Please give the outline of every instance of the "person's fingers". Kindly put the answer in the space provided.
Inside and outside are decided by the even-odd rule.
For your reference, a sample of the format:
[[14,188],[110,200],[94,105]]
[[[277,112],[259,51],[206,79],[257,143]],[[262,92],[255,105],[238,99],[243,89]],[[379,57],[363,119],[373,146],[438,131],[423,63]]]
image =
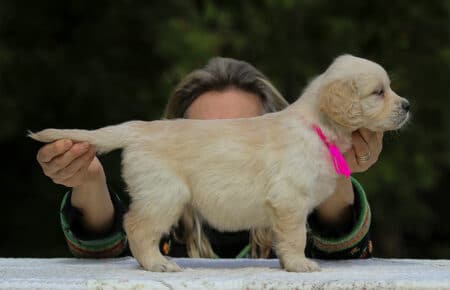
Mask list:
[[84,180],[87,173],[86,174],[88,166],[89,167],[89,163],[88,165],[84,165],[76,171],[73,175],[68,178],[64,179],[65,178],[58,178],[58,177],[53,179],[53,182],[57,184],[63,185],[67,187],[73,187],[78,186],[83,183],[83,179]]
[[38,151],[37,156],[37,161],[41,164],[50,162],[53,158],[62,154],[69,150],[73,144],[72,140],[66,139],[62,139],[45,145]]
[[344,157],[352,172],[357,172],[359,165],[356,160],[356,155],[353,147],[348,150],[348,151],[344,153]]
[[374,132],[364,128],[359,130],[360,134],[363,139],[367,144],[371,153],[371,157],[376,161],[382,149],[383,132]]
[[68,187],[74,187],[79,185],[82,184],[82,180],[84,179],[86,169],[83,167],[84,168],[80,168],[74,175],[69,178],[65,179],[61,178],[54,178],[53,181],[54,183],[62,185]]
[[[371,157],[372,152],[371,154],[370,148],[368,144],[362,136],[359,131],[356,131],[352,133],[352,143],[355,154],[355,156],[356,160],[359,165],[363,165],[369,161]],[[367,160],[364,159],[367,158]]]
[[384,132],[376,132],[376,137],[378,142],[382,143],[383,138],[384,134]]
[[361,129],[357,131],[359,131],[361,136],[371,149],[375,149],[382,143],[383,133],[384,132],[374,132],[364,128]]
[[86,141],[81,143],[77,143],[73,145],[70,149],[63,154],[59,156],[54,158],[49,162],[45,164],[44,172],[45,172],[47,176],[55,178],[55,174],[68,166],[77,158],[88,151],[90,146]]
[[383,139],[384,133],[382,132],[376,132],[376,142],[378,145],[378,156],[381,152],[383,147]]
[[87,170],[87,169],[95,156],[96,150],[95,152],[95,148],[91,146],[87,152],[76,158],[71,162],[70,162],[68,166],[62,169],[55,173],[55,178],[59,180],[66,180],[73,177],[76,174],[80,171]]
[[45,145],[38,151],[36,159],[42,168],[45,175],[51,177],[52,173],[56,171],[51,161],[68,151],[72,147],[73,143],[70,139],[62,139]]
[[88,151],[89,149],[89,145],[86,141],[81,143],[77,143],[72,146],[69,151],[68,151],[59,157],[55,158],[52,162],[55,166],[56,167],[60,170],[68,166],[77,158]]
[[357,131],[366,142],[369,143],[371,139],[375,138],[376,133],[365,128],[361,128]]

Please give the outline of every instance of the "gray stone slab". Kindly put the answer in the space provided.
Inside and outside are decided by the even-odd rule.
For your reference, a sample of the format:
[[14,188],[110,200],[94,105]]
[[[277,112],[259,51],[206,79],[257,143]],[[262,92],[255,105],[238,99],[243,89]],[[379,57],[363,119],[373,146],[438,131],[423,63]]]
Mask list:
[[50,259],[0,258],[0,289],[164,289],[381,289],[450,289],[450,260],[377,259],[334,261],[317,261],[322,268],[322,272],[310,273],[288,273],[279,268],[278,260],[228,259],[174,259],[185,271],[177,273],[153,273],[142,270],[134,258],[126,257],[114,259],[97,259],[56,258]]

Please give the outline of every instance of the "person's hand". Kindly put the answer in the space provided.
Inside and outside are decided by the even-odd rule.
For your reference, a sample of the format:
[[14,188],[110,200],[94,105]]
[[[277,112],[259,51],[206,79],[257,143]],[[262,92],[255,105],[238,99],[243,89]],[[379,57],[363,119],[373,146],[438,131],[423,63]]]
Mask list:
[[44,145],[37,153],[37,160],[42,168],[45,175],[52,179],[54,183],[63,185],[69,187],[76,187],[96,181],[104,177],[103,167],[95,155],[95,147],[86,142],[75,143],[71,140],[66,139],[60,140]]
[[[352,173],[356,173],[363,172],[369,169],[377,161],[382,149],[382,144],[383,132],[373,132],[367,129],[361,129],[352,133],[352,148],[343,154],[350,167]],[[330,196],[321,204],[317,208],[318,217],[322,222],[334,225],[348,221],[351,214],[351,208],[354,203],[354,194],[351,181],[341,176],[337,181],[335,192]]]
[[382,149],[383,132],[373,132],[367,129],[362,128],[352,133],[352,145],[351,149],[344,153],[344,157],[348,163],[350,168],[352,172],[357,173],[364,172],[377,162],[377,161]]
[[51,178],[54,183],[60,184],[68,187],[72,187],[72,192],[70,203],[82,212],[82,223],[86,230],[95,233],[102,233],[108,231],[113,224],[115,211],[106,182],[105,174],[102,166],[95,154],[96,152],[95,147],[86,142],[75,143],[71,140],[59,140],[45,145],[37,152],[37,159],[43,170],[44,174]]

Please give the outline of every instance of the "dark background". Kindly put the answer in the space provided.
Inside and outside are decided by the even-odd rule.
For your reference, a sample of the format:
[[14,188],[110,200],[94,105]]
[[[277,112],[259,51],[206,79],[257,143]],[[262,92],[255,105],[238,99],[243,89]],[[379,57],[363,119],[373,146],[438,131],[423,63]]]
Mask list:
[[[49,127],[66,128],[96,128],[133,119],[151,120],[160,118],[166,101],[177,82],[190,71],[205,64],[210,57],[221,55],[246,60],[264,72],[292,103],[310,79],[324,70],[337,55],[348,53],[371,59],[383,65],[391,76],[393,89],[412,102],[413,118],[405,129],[385,135],[383,152],[378,163],[366,173],[355,175],[365,187],[373,213],[372,230],[376,257],[450,258],[450,198],[448,194],[450,179],[450,109],[450,0],[408,1],[404,0],[380,1],[306,1],[273,0],[257,1],[112,1],[0,0],[0,151],[2,163],[0,178],[1,190],[0,257],[47,257],[70,256],[59,225],[59,204],[66,189],[51,182],[42,172],[35,159],[39,144],[25,138],[26,130],[37,130]],[[121,193],[124,185],[120,178],[120,152],[101,157],[110,185]]]

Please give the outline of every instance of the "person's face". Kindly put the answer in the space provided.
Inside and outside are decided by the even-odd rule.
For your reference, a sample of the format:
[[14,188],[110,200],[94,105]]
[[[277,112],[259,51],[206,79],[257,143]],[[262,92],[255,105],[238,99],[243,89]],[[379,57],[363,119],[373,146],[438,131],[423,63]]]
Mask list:
[[239,118],[254,117],[263,114],[263,105],[260,97],[255,94],[234,88],[230,88],[222,91],[209,91],[202,94],[196,98],[186,111],[185,117],[189,119],[226,119]]

